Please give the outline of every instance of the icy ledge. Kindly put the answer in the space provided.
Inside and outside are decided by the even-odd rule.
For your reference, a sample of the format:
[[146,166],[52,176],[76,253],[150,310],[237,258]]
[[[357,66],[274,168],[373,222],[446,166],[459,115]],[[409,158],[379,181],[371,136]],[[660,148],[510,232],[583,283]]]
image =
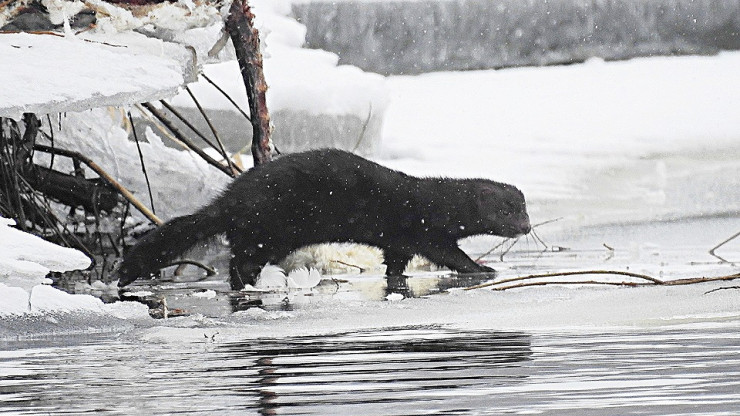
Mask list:
[[183,62],[189,62],[185,48],[135,34],[107,37],[105,43],[77,38],[19,33],[0,35],[0,72],[3,76],[4,85],[13,87],[0,89],[0,117],[19,119],[24,111],[39,114],[79,111],[110,105],[117,106],[155,100],[177,94],[179,87],[185,83]]

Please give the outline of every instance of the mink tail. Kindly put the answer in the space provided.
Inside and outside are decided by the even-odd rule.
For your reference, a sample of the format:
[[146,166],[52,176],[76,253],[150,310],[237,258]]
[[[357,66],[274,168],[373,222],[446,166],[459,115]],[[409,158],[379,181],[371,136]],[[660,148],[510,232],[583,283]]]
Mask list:
[[119,281],[118,286],[123,287],[141,277],[148,277],[167,265],[198,243],[226,231],[226,227],[221,218],[207,208],[192,214],[179,217],[173,219],[146,234],[143,238],[124,255],[123,260],[116,272]]

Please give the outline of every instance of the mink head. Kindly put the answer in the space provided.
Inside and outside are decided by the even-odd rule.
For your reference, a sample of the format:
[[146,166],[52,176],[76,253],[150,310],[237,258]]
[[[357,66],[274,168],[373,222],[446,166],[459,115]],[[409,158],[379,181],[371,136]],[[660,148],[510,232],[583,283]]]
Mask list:
[[514,186],[490,181],[478,182],[476,189],[476,201],[481,223],[485,233],[511,238],[530,232],[531,227],[524,197],[521,191]]

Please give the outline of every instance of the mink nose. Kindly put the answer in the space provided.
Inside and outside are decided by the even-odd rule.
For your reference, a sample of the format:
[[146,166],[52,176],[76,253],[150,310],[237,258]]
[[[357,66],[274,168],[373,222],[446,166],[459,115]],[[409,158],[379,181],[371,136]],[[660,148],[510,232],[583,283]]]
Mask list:
[[526,216],[520,221],[519,225],[519,229],[521,233],[522,234],[528,234],[532,229],[529,219],[528,215],[524,215]]

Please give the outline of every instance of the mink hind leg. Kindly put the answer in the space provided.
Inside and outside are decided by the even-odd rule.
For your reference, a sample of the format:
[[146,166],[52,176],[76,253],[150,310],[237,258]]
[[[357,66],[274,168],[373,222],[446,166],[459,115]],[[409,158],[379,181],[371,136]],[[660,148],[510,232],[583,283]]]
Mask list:
[[386,276],[402,276],[406,266],[413,256],[413,253],[392,249],[394,248],[384,248],[384,262],[386,265]]
[[232,244],[232,258],[230,262],[230,285],[232,290],[241,290],[247,285],[254,285],[261,271],[266,264],[277,264],[287,256],[291,251],[291,246],[282,242],[270,241],[272,242],[264,244],[260,243],[255,248],[254,244]]
[[241,241],[241,239],[232,237],[230,239],[232,256],[229,266],[229,271],[230,277],[229,282],[232,290],[241,290],[247,285],[254,285],[262,269],[269,259],[265,255],[264,251],[260,251],[254,244],[247,241]]
[[229,270],[230,277],[229,282],[232,290],[242,290],[247,284],[254,285],[259,274],[264,264],[260,264],[255,262],[248,256],[244,253],[237,253],[239,254],[234,254],[230,261]]

